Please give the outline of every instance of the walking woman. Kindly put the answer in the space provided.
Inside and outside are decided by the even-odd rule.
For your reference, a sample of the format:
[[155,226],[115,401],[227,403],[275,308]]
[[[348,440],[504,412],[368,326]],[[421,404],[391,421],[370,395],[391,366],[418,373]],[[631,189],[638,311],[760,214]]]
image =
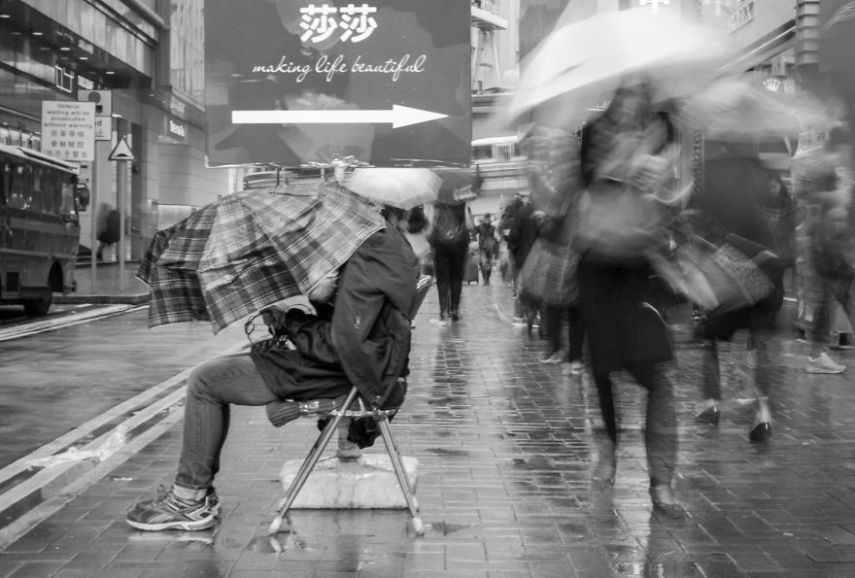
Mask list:
[[427,237],[433,253],[435,275],[440,307],[440,321],[444,323],[449,319],[456,322],[460,316],[459,310],[463,279],[472,227],[468,218],[465,204],[450,205],[435,203],[431,229]]
[[[671,296],[665,286],[655,275],[643,251],[644,241],[653,243],[655,234],[623,246],[618,232],[611,238],[585,236],[585,228],[593,224],[582,219],[593,216],[580,205],[576,246],[582,255],[578,273],[580,294],[593,374],[610,443],[602,453],[595,475],[597,480],[613,484],[616,466],[617,422],[610,373],[625,369],[647,392],[645,440],[650,479],[650,493],[655,510],[675,518],[683,517],[684,511],[673,494],[672,481],[677,455],[677,439],[674,393],[662,364],[672,359],[672,346],[663,311]],[[619,88],[605,114],[583,128],[580,156],[583,182],[587,187],[589,206],[620,195],[643,194],[643,189],[656,175],[651,166],[661,166],[658,155],[674,134],[661,118],[652,116],[648,92],[644,84]]]

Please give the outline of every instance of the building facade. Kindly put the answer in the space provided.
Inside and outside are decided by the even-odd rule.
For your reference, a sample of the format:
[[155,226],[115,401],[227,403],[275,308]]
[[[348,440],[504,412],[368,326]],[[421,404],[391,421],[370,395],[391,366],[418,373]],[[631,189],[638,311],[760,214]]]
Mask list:
[[[93,222],[106,207],[125,207],[126,257],[138,258],[157,229],[169,225],[230,190],[229,171],[206,169],[203,98],[204,76],[204,47],[203,0],[0,0],[0,143],[42,150],[41,102],[81,100],[94,91],[107,96],[111,105],[110,115],[102,120],[104,141],[97,141],[94,161],[81,162],[81,179],[89,184],[94,194],[91,208],[81,215],[81,245],[91,246]],[[109,161],[109,153],[122,136],[130,146],[134,161]]]

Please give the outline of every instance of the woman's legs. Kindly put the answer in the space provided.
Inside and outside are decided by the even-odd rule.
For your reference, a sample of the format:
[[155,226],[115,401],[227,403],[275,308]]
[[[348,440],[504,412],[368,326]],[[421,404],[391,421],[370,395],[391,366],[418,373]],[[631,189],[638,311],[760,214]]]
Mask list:
[[677,434],[675,404],[673,389],[660,363],[644,362],[632,368],[631,372],[636,382],[647,390],[647,407],[645,427],[645,440],[648,463],[652,487],[666,486],[670,488],[677,458]]
[[[542,321],[545,326],[549,345],[549,349],[545,359],[551,359],[559,353],[562,347],[561,332],[566,309],[562,307],[554,306],[546,306],[544,310],[544,315]],[[554,361],[559,362],[562,360],[556,357]]]
[[454,247],[449,249],[449,312],[454,320],[459,314],[459,308],[467,256],[468,254],[468,245],[463,245],[459,247]]
[[609,437],[613,444],[617,445],[617,419],[615,410],[612,384],[609,373],[595,373],[593,377],[597,389],[601,414]]
[[249,354],[239,354],[212,359],[198,366],[191,372],[187,386],[183,443],[175,483],[175,491],[178,498],[198,500],[205,496],[219,469],[220,456],[229,428],[230,404],[261,406],[277,399],[267,386]]
[[451,272],[450,259],[447,250],[443,247],[434,246],[433,251],[434,265],[441,317],[448,315],[449,311]]
[[616,470],[617,427],[611,379],[608,373],[600,373],[593,376],[598,393],[599,402],[601,413],[609,439],[607,443],[600,444],[598,460],[593,475],[593,481],[613,484]]

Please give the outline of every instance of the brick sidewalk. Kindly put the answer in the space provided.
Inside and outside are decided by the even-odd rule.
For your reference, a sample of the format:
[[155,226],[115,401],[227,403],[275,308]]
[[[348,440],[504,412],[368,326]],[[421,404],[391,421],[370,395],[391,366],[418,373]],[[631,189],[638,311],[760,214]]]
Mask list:
[[[731,400],[718,430],[694,425],[692,415],[699,396],[698,350],[678,333],[679,355],[671,374],[677,391],[681,444],[677,490],[692,516],[683,522],[664,521],[651,514],[646,482],[640,389],[628,384],[619,386],[622,422],[617,483],[611,492],[595,491],[590,484],[593,444],[599,423],[596,394],[588,380],[560,376],[559,368],[538,363],[545,345],[509,323],[510,297],[507,287],[464,287],[462,320],[454,326],[438,327],[436,296],[432,290],[416,321],[409,398],[391,427],[403,452],[420,460],[417,494],[427,530],[423,538],[413,536],[405,511],[294,511],[295,534],[279,534],[278,555],[265,533],[280,493],[277,476],[284,459],[304,456],[317,430],[309,419],[272,429],[261,408],[236,408],[217,486],[224,508],[221,525],[210,531],[195,533],[141,533],[125,525],[124,512],[133,502],[172,480],[182,435],[178,425],[78,496],[63,509],[0,553],[0,576],[124,577],[227,576],[233,577],[300,576],[591,576],[855,576],[855,455],[855,393],[850,376],[810,376],[803,372],[804,344],[782,341],[783,382],[774,399],[774,440],[764,452],[747,443],[752,408],[737,401],[751,396],[734,378],[724,385]],[[855,353],[846,352],[838,357],[855,372]]]

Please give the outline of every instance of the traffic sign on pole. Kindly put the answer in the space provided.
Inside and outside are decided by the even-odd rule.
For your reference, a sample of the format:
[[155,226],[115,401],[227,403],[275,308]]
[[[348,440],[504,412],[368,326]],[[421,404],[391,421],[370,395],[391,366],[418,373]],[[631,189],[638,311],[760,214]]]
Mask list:
[[471,17],[469,2],[460,0],[384,0],[380,2],[334,3],[329,0],[269,0],[265,2],[238,3],[231,0],[207,0],[205,8],[206,42],[206,117],[208,128],[208,161],[213,165],[274,162],[281,166],[296,166],[310,162],[325,162],[347,157],[380,166],[402,165],[417,160],[431,160],[441,164],[469,164],[471,153],[470,56]]
[[125,137],[121,137],[109,155],[109,160],[114,161],[132,161],[134,157],[130,147]]

